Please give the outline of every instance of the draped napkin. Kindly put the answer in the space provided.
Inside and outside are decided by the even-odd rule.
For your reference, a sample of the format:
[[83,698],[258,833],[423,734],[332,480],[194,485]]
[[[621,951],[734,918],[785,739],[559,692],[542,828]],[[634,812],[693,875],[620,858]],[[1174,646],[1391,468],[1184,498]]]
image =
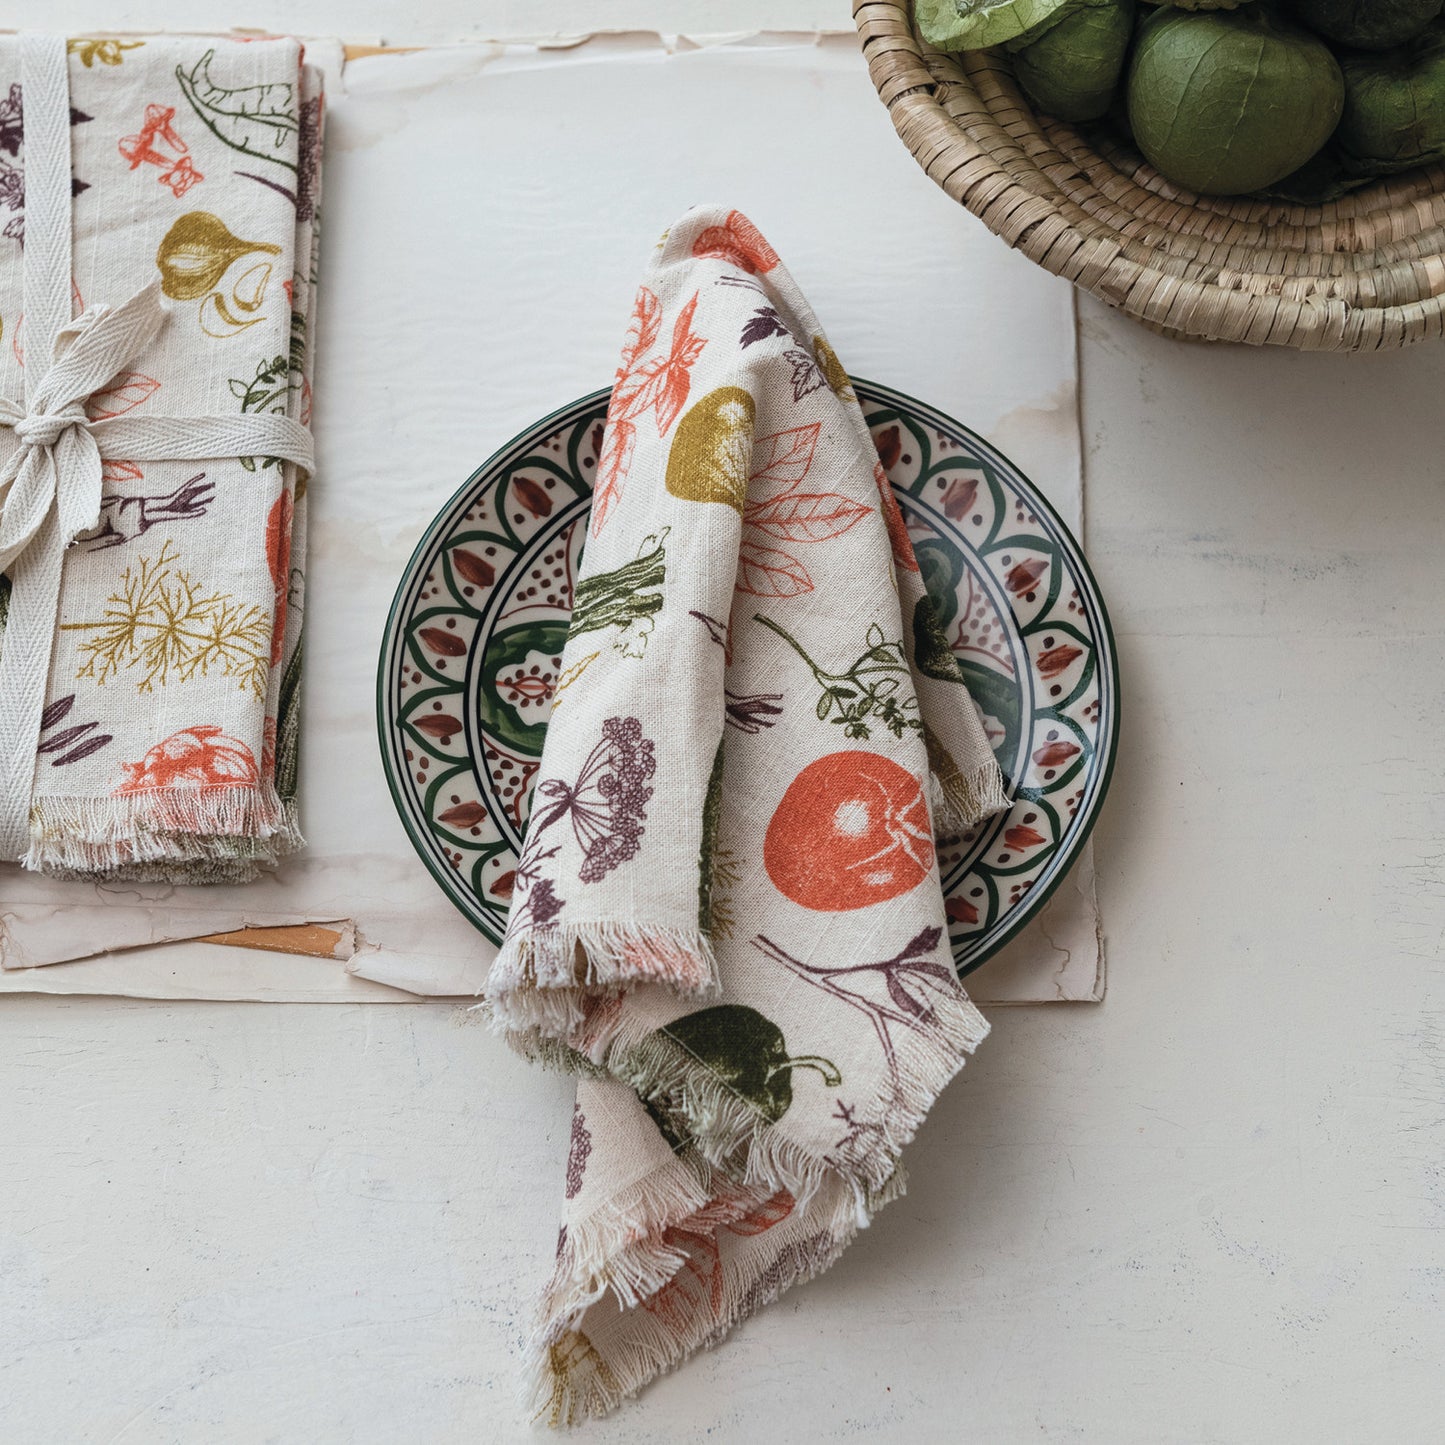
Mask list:
[[306,481],[311,468],[310,399],[322,90],[295,40],[234,41],[184,37],[66,38],[0,36],[0,573],[0,857],[59,875],[213,881],[246,877],[300,845],[295,798]]
[[600,448],[588,539],[504,942],[488,978],[485,1008],[519,1049],[580,1073],[566,1174],[564,1222],[533,1348],[535,1404],[554,1424],[600,1413],[791,1285],[827,1266],[902,1184],[900,1155],[937,1095],[987,1030],[954,973],[933,839],[1007,807],[1002,776],[927,596],[909,537],[845,370],[769,243],[738,211],[694,209],[665,235],[636,298]]

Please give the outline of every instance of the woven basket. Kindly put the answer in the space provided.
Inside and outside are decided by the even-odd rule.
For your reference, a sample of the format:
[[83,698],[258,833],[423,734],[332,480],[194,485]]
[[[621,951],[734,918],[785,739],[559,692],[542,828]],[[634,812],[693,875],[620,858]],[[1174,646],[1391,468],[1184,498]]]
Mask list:
[[1168,182],[1126,147],[1086,142],[1072,127],[1035,114],[1017,88],[1005,61],[986,51],[955,55],[936,51],[916,33],[908,0],[854,0],[854,14],[872,79],[901,138],[928,175],[1010,244],[1043,266],[1157,330],[1181,338],[1278,345],[1311,350],[1371,350],[1397,347],[1445,335],[1445,165],[1413,171],[1319,207],[1196,196]]

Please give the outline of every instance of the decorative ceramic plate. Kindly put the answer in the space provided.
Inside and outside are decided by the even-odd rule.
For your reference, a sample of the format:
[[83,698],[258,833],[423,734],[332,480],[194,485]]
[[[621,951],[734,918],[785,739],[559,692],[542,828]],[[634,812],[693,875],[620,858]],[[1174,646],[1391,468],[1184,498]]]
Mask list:
[[[938,848],[954,951],[961,974],[978,966],[1033,916],[1064,875],[1090,832],[1108,786],[1117,741],[1118,685],[1113,642],[1102,601],[1077,545],[1043,497],[1011,463],[962,424],[898,393],[858,380],[856,390],[903,511],[927,583],[1016,800],[1011,811]],[[456,493],[422,538],[399,585],[383,642],[378,683],[378,720],[383,757],[395,803],[416,850],[452,902],[492,941],[501,939],[571,610],[608,394],[602,390],[546,417],[494,455]]]

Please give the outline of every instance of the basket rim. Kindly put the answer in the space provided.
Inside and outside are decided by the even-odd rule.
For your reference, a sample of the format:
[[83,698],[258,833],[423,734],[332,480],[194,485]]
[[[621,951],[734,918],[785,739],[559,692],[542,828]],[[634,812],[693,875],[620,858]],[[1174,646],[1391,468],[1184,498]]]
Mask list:
[[1140,157],[1093,143],[1074,128],[1036,114],[1017,88],[1007,64],[988,50],[955,55],[933,49],[917,32],[910,0],[853,0],[853,13],[872,81],[904,143],[928,176],[1005,240],[1045,267],[1157,330],[1192,338],[1336,350],[1384,349],[1445,335],[1445,164],[1421,168],[1373,183],[1336,201],[1314,205],[1243,198],[1199,197],[1165,180]]

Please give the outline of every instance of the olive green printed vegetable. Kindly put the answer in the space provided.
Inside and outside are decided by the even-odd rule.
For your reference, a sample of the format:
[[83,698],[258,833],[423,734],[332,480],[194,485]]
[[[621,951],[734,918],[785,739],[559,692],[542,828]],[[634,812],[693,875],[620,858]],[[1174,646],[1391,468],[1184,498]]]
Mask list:
[[1441,13],[1445,0],[1288,0],[1287,8],[1295,18],[1327,39],[1343,46],[1367,50],[1381,50],[1405,43],[1420,35]]
[[177,65],[176,76],[184,96],[203,123],[213,132],[222,143],[245,155],[270,162],[296,173],[297,161],[287,157],[295,154],[299,125],[295,104],[295,87],[287,82],[228,89],[213,82],[208,71],[216,52],[212,48],[187,72]]
[[700,931],[708,937],[712,934],[713,914],[714,856],[716,851],[721,805],[725,737],[720,737],[715,753],[706,790],[703,811],[699,866],[699,903],[698,922]]
[[1070,14],[1100,0],[916,0],[915,14],[920,33],[930,44],[945,50],[968,51],[1035,39]]
[[285,668],[279,690],[275,761],[275,788],[281,799],[291,801],[297,796],[300,727],[301,683],[303,664],[304,639],[298,639],[297,645]]
[[963,684],[963,677],[940,624],[931,598],[925,595],[916,603],[912,621],[914,662],[925,674],[937,680]]
[[792,1074],[797,1068],[817,1071],[827,1086],[834,1089],[843,1083],[841,1074],[832,1062],[817,1055],[789,1056],[784,1036],[779,1027],[754,1009],[740,1005],[720,1005],[690,1014],[665,1025],[661,1032],[685,1049],[696,1061],[715,1075],[730,1091],[755,1107],[771,1123],[776,1123],[786,1113],[792,1102]]
[[1253,5],[1231,12],[1162,11],[1142,28],[1136,42],[1128,80],[1128,115],[1133,137],[1149,162],[1166,178],[1201,195],[1231,195],[1263,190],[1299,169],[1323,147],[1338,123],[1344,104],[1344,80],[1339,66],[1324,42],[1300,28],[1278,20],[1267,6]]
[[576,586],[569,637],[616,628],[623,634],[613,644],[624,656],[641,657],[664,601],[663,588],[666,575],[665,539],[670,528],[663,528],[659,533],[645,537],[637,558],[612,571],[580,579]]
[[906,688],[901,702],[898,689],[912,679],[901,641],[888,641],[876,622],[867,629],[865,650],[845,671],[833,673],[820,666],[788,631],[769,619],[755,613],[754,619],[784,639],[808,665],[822,691],[816,710],[817,718],[842,726],[845,738],[867,740],[873,735],[870,722],[879,723],[896,738],[922,731],[917,698]]
[[1099,119],[1109,111],[1122,74],[1133,32],[1135,0],[1113,0],[1072,13],[1016,53],[1012,64],[1020,86],[1040,110],[1068,123]]
[[1376,175],[1445,158],[1445,22],[1438,22],[1410,45],[1379,54],[1355,54],[1343,60],[1346,94],[1344,112],[1336,137],[1348,160]]

